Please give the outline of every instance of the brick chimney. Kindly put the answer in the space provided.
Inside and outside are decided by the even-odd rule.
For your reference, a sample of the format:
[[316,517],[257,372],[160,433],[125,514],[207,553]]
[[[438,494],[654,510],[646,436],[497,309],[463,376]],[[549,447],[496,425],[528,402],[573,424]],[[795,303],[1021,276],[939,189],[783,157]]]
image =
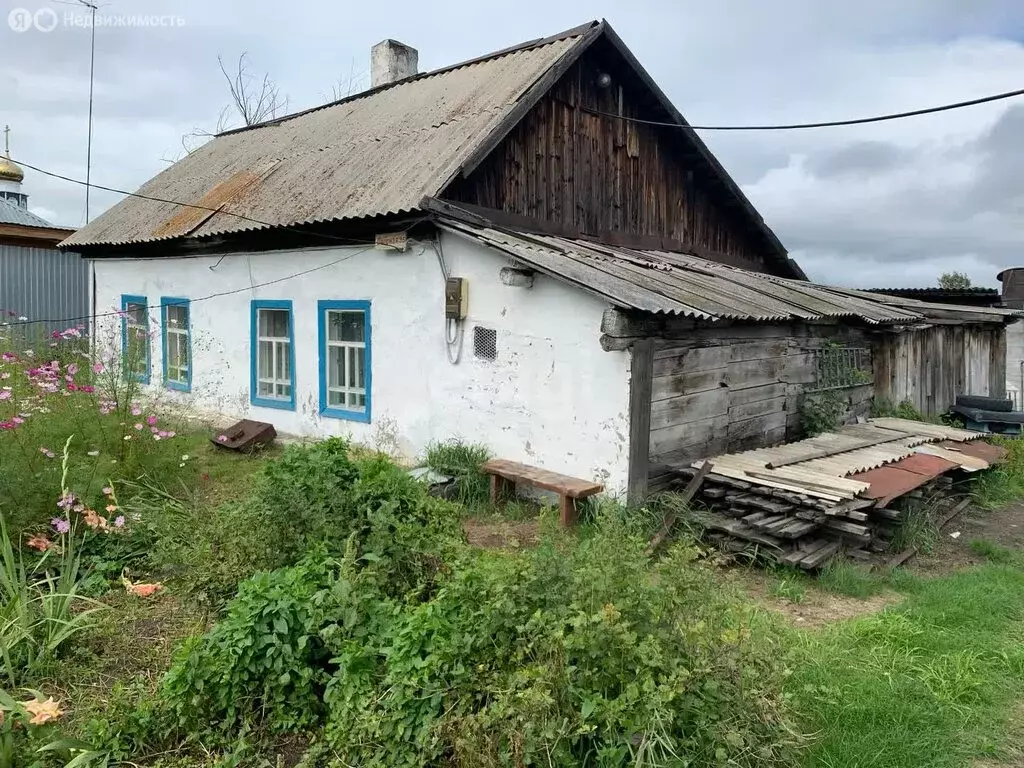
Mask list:
[[418,50],[392,39],[386,39],[371,48],[371,88],[389,84],[418,74]]

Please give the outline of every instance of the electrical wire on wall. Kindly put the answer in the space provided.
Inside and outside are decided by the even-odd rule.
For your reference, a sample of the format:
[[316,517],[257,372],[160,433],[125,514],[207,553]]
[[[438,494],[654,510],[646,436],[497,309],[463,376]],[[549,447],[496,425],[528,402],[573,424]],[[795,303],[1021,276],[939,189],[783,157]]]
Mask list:
[[[460,319],[445,317],[445,331],[446,353],[449,363],[453,365],[458,364],[461,356],[464,336],[464,328]],[[444,258],[440,235],[432,241],[445,284],[450,279],[451,275]]]

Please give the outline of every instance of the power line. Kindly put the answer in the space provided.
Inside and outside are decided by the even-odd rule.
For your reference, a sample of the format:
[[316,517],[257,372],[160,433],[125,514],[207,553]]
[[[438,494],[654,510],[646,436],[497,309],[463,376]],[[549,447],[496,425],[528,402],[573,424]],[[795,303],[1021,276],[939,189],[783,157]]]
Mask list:
[[[191,304],[236,294],[265,287],[283,282],[317,271],[331,267],[374,249],[375,245],[366,247],[325,264],[314,267],[276,279],[256,284],[249,284],[239,288],[215,293],[189,300]],[[104,317],[123,316],[124,310],[95,314],[70,318],[31,320],[0,324],[0,328],[7,328],[43,324],[70,324]],[[147,305],[143,308],[147,310],[159,308],[160,304]]]
[[[265,221],[246,215],[235,213],[229,210],[201,205],[196,203],[188,203],[119,189],[85,181],[46,170],[21,160],[12,158],[12,161],[21,166],[37,172],[49,177],[84,186],[126,196],[172,205],[195,209],[230,216],[265,227],[328,239],[332,241],[346,243],[362,243],[366,241],[352,238],[347,238],[316,231],[307,230]],[[425,220],[428,216],[423,216],[413,221],[412,224]]]
[[620,115],[577,105],[569,105],[589,113],[634,123],[694,130],[719,131],[774,131],[808,129],[857,125],[889,121],[959,109],[972,106],[999,101],[1024,95],[1024,88],[998,94],[939,106],[862,118],[832,121],[767,125],[686,125],[674,122],[648,120]]

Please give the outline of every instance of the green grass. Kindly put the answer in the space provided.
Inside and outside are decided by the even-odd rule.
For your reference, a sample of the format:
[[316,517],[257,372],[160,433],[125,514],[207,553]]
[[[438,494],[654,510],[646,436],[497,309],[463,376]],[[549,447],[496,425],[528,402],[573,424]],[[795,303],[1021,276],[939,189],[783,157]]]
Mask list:
[[1024,498],[1024,439],[992,437],[990,441],[1006,448],[1009,452],[1006,462],[993,468],[978,473],[972,485],[975,503],[982,508],[995,509],[1015,503]]
[[939,539],[940,532],[934,511],[934,505],[926,504],[915,504],[907,513],[903,522],[898,528],[892,540],[892,550],[898,552],[917,547],[918,551],[927,554],[931,553]]
[[1014,564],[1019,564],[1022,562],[1021,555],[1014,550],[999,544],[983,539],[979,539],[970,541],[969,546],[972,552],[979,556],[984,557],[992,563],[1005,565]]
[[966,768],[974,757],[998,759],[1015,746],[1005,736],[1008,717],[1024,686],[1024,571],[1012,567],[990,565],[941,579],[917,582],[905,603],[879,614],[852,620],[815,633],[797,632],[790,687],[796,704],[806,715],[807,728],[818,735],[801,763],[809,768]]
[[806,590],[803,578],[797,577],[781,577],[771,583],[768,590],[770,595],[777,598],[786,600],[792,603],[802,603],[806,598]]
[[468,443],[454,439],[449,441],[431,443],[426,449],[425,458],[425,465],[439,474],[454,477],[456,485],[456,495],[455,500],[470,510],[477,509],[489,503],[490,489],[489,478],[481,472],[481,467],[490,457],[489,449],[481,445]]
[[886,585],[886,579],[885,574],[876,572],[842,559],[836,559],[823,569],[818,578],[818,587],[846,596],[862,599],[870,597],[882,591]]

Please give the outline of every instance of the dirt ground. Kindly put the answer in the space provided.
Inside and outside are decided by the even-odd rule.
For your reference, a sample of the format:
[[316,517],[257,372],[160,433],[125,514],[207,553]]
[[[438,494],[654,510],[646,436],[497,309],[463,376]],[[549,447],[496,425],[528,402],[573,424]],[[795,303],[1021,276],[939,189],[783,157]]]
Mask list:
[[919,554],[906,565],[909,570],[924,577],[933,577],[953,572],[985,562],[985,558],[972,552],[969,544],[976,540],[985,540],[1013,549],[1024,550],[1024,503],[1018,503],[998,510],[982,510],[971,507],[948,524],[940,534],[939,539],[932,552]]
[[496,518],[476,518],[463,521],[463,526],[469,543],[473,546],[484,549],[514,549],[535,546],[540,542],[540,522],[535,519],[523,521],[510,521]]
[[806,628],[817,628],[835,622],[877,612],[902,600],[902,596],[891,590],[863,599],[836,594],[814,586],[812,581],[808,579],[800,583],[802,599],[796,602],[772,594],[771,587],[779,578],[758,568],[730,569],[726,579],[737,586],[757,603],[770,610],[781,615],[795,626]]

